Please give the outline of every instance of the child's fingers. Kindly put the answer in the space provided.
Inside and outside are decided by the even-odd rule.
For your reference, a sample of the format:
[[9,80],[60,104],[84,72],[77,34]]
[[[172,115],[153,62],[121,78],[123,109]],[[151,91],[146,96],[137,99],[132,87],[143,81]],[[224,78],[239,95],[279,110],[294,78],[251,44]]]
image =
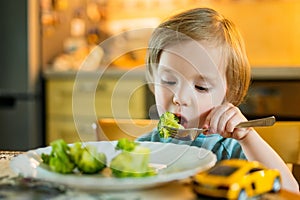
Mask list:
[[[223,132],[226,124],[226,120],[228,120],[232,115],[228,110],[235,106],[231,105],[233,104],[227,103],[216,107],[210,112],[207,118],[207,124],[208,124],[210,128],[210,132],[214,133],[219,132]],[[221,119],[223,116],[223,121],[221,121]]]
[[246,120],[245,119],[245,118],[239,109],[240,108],[233,106],[235,107],[230,107],[224,114],[221,118],[220,121],[223,121],[221,122],[226,123],[225,126],[223,126],[225,131],[229,132],[233,132],[236,125],[242,121]]
[[233,129],[231,125],[235,122],[231,119],[236,115],[236,107],[228,107],[228,109],[224,111],[224,112],[220,117],[218,126],[218,130],[216,130],[220,133],[227,132],[233,132],[234,127],[233,125]]
[[209,128],[211,119],[211,116],[214,114],[212,113],[214,109],[213,107],[209,112],[208,110],[208,113],[204,121],[203,126],[205,128]]
[[241,122],[247,120],[241,112],[238,107],[235,106],[229,103],[225,103],[212,109],[208,114],[204,124],[204,128],[208,128],[211,130],[205,134],[208,134],[217,133],[226,138],[230,137],[238,139],[238,138],[243,137],[245,130],[237,130],[236,131],[235,126]]
[[239,139],[244,137],[247,133],[248,132],[248,128],[235,128],[240,122],[247,121],[247,120],[241,112],[239,111],[240,112],[236,112],[236,113],[231,120],[227,123],[226,130],[227,132],[231,132],[233,133],[232,137],[239,140]]

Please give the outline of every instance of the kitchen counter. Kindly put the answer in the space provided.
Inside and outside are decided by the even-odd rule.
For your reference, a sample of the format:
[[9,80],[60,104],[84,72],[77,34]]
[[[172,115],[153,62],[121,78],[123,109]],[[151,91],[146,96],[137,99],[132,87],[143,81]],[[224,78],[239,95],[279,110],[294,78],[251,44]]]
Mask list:
[[83,78],[98,78],[102,76],[104,76],[108,78],[116,78],[120,77],[125,76],[129,78],[133,78],[137,79],[138,78],[142,80],[145,79],[145,69],[142,67],[131,69],[122,69],[114,67],[110,67],[106,69],[101,69],[94,71],[76,71],[72,70],[68,71],[63,71],[47,70],[43,72],[43,77],[46,79],[61,79],[70,78],[74,79],[74,78],[79,76]]
[[252,78],[256,80],[300,80],[300,67],[253,67],[252,70]]
[[[300,67],[252,67],[252,78],[256,80],[300,80]],[[104,75],[108,77],[120,77],[126,74],[126,76],[131,77],[145,79],[145,68],[143,67],[132,69],[131,70],[127,69],[123,69],[115,67],[110,67],[102,70],[94,71],[80,71],[80,75],[83,77],[99,77],[100,75]],[[46,70],[43,74],[45,79],[53,78],[57,79],[58,78],[73,78],[78,75],[78,71],[62,71]]]

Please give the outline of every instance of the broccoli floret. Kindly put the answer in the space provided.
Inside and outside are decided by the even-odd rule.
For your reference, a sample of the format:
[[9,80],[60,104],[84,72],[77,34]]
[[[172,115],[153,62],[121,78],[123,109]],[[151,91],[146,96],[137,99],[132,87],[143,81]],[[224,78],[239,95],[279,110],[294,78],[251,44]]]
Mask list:
[[45,164],[49,165],[50,159],[50,155],[48,154],[42,153],[41,156],[42,159]]
[[73,162],[77,164],[77,162],[78,164],[80,160],[82,155],[83,150],[82,145],[80,142],[76,142],[75,144],[74,142],[74,145],[70,147],[70,155]]
[[96,173],[100,171],[106,167],[106,158],[105,154],[97,152],[97,148],[94,146],[88,145],[84,148],[80,142],[75,143],[72,147],[68,146],[64,140],[60,139],[55,141],[50,144],[52,146],[52,150],[50,154],[43,153],[41,156],[42,159],[45,164],[49,165],[50,169],[53,171],[61,173],[72,173],[76,167],[80,172],[85,173],[91,174],[92,173]]
[[123,139],[119,139],[117,145],[116,144],[116,149],[119,150],[129,151],[129,152],[134,150],[134,148],[139,144],[133,141],[131,141],[126,138],[121,138]]
[[173,113],[169,112],[165,112],[165,113],[161,115],[158,124],[158,129],[160,136],[166,139],[171,136],[170,131],[163,127],[166,126],[175,128],[179,128],[183,129],[184,127],[180,124],[179,123],[179,118]]
[[75,165],[72,161],[68,153],[69,151],[69,147],[66,143],[65,141],[60,139],[61,140],[57,140],[51,143],[50,144],[52,148],[52,150],[49,156],[45,155],[47,154],[42,155],[43,162],[49,165],[50,169],[53,171],[66,174],[67,173],[72,173],[75,167]]
[[96,147],[94,146],[90,146],[89,144],[82,152],[81,157],[77,163],[76,163],[78,168],[82,173],[91,174],[96,173],[100,171],[106,167],[106,157],[104,153],[102,153],[98,152]]
[[[149,161],[150,149],[146,147],[139,146],[138,143],[134,143],[135,144],[134,150],[130,148],[130,152],[123,149],[121,153],[112,159],[111,164],[110,162],[110,167],[114,176],[121,178],[128,177],[140,177],[151,176],[156,174],[155,170],[153,168],[149,167]],[[123,139],[118,141],[119,146],[120,145],[121,147],[124,141]],[[128,146],[130,146],[134,144],[129,141],[126,141],[126,144],[132,144]],[[117,144],[116,149],[119,149]]]

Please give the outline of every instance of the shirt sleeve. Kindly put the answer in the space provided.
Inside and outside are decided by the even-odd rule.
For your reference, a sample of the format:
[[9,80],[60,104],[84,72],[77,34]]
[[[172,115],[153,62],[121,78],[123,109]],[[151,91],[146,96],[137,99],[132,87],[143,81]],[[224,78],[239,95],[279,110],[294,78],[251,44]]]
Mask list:
[[146,141],[159,142],[161,141],[159,136],[160,135],[156,133],[158,132],[156,128],[154,130],[149,133],[147,133],[143,135],[136,139],[136,141]]
[[226,159],[230,159],[234,158],[241,159],[246,159],[246,157],[239,143],[235,139],[227,138],[223,138],[218,142],[216,143],[212,150],[216,155],[218,161]]

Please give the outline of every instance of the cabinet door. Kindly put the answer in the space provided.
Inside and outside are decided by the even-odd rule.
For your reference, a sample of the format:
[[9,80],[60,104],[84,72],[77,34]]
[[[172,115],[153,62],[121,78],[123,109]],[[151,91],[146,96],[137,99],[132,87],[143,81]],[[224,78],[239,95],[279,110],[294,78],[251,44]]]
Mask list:
[[47,94],[46,93],[47,105],[47,114],[51,115],[74,116],[72,115],[81,116],[96,116],[100,118],[106,117],[125,118],[147,118],[146,111],[146,84],[141,80],[135,80],[101,79],[95,88],[95,84],[87,79],[87,80],[81,82],[74,87],[74,80],[68,80],[63,81],[57,80],[51,80],[47,82],[46,88]]
[[61,138],[70,143],[77,141],[88,140],[95,140],[95,134],[92,128],[92,124],[100,118],[136,118],[140,119],[147,118],[146,103],[146,97],[147,87],[143,80],[131,79],[124,79],[120,80],[116,78],[102,78],[99,83],[96,84],[88,79],[82,81],[74,86],[74,79],[62,80],[48,80],[46,83],[46,115],[47,119],[46,124],[47,134],[46,139],[48,144],[55,139]]
[[49,115],[58,115],[71,116],[72,114],[72,98],[73,88],[74,82],[71,80],[48,80],[46,83],[46,114]]
[[146,111],[146,87],[144,82],[139,80],[118,80],[106,80],[99,83],[98,88],[96,94],[95,107],[95,111],[100,119],[102,117],[117,118],[147,118]]

